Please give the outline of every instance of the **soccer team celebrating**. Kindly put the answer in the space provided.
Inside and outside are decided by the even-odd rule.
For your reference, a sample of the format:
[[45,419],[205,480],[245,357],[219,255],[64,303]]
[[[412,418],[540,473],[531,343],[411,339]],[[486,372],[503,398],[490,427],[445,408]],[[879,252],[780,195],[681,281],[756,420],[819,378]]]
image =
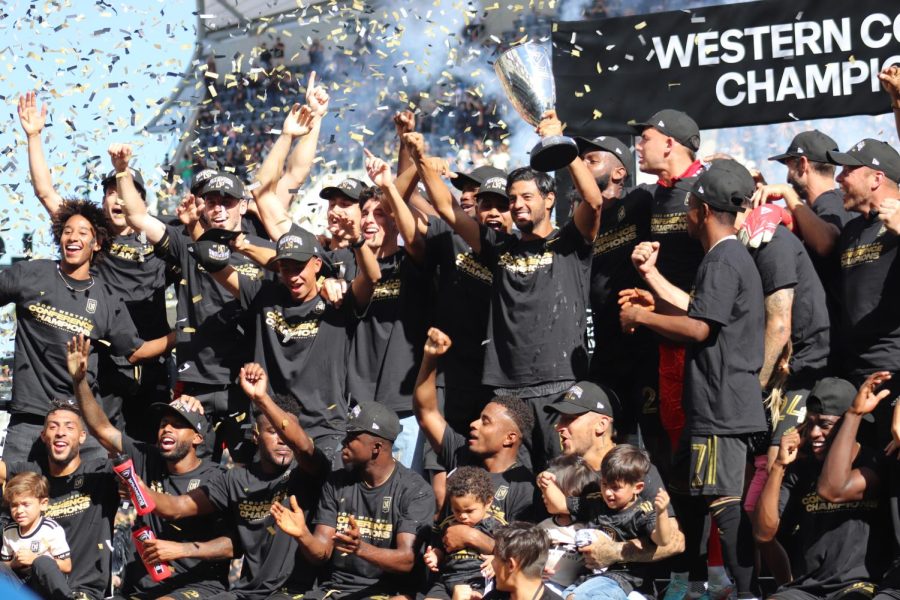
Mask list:
[[[293,105],[252,182],[242,182],[227,165],[197,170],[174,218],[148,213],[144,183],[127,144],[111,144],[102,202],[59,197],[40,141],[48,111],[29,92],[18,100],[34,192],[50,216],[60,259],[23,260],[0,273],[0,304],[14,304],[17,324],[11,416],[0,468],[5,508],[0,578],[49,598],[386,599],[723,599],[900,600],[900,411],[894,373],[900,373],[900,154],[887,143],[868,137],[843,152],[821,131],[800,132],[774,160],[787,167],[787,184],[770,184],[727,155],[699,161],[700,130],[689,114],[666,108],[633,125],[638,169],[658,182],[635,187],[629,147],[614,137],[576,138],[580,154],[567,168],[577,196],[570,215],[554,214],[556,180],[530,167],[452,172],[445,161],[430,155],[411,111],[394,116],[400,150],[396,163],[366,152],[367,182],[349,178],[318,192],[328,204],[328,231],[318,236],[291,221],[291,199],[311,170],[330,97],[312,73],[303,102]],[[113,527],[124,494],[137,509],[124,568],[112,578]],[[879,74],[900,128],[900,66]],[[561,135],[565,125],[549,110],[536,129],[541,137]],[[167,322],[165,291],[172,285],[177,301],[174,329]]]

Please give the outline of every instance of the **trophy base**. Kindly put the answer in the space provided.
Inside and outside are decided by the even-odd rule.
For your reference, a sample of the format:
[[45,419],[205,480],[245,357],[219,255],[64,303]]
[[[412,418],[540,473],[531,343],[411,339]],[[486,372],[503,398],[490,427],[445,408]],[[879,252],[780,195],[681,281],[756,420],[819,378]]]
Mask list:
[[532,150],[530,154],[530,165],[533,169],[543,172],[552,172],[566,167],[579,155],[578,146],[572,138],[565,136],[549,136],[542,139]]

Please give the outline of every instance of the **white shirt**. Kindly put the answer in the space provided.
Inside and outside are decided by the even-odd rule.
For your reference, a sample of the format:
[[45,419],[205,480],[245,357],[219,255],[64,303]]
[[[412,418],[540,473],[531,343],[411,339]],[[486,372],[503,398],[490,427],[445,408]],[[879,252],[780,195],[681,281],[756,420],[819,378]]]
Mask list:
[[12,524],[4,528],[2,550],[0,554],[0,560],[11,561],[19,550],[28,549],[38,556],[49,556],[55,559],[65,559],[70,557],[70,551],[63,528],[53,519],[41,517],[41,521],[31,534],[21,536],[18,525]]

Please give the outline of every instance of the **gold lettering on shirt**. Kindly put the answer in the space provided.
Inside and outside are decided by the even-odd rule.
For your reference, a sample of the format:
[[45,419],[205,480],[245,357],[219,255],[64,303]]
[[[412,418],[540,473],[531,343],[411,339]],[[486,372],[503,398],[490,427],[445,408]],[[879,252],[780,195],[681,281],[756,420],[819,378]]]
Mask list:
[[44,516],[55,519],[63,518],[82,513],[90,508],[91,504],[91,496],[78,492],[58,501],[51,501],[48,506],[47,510],[44,512]]
[[28,306],[28,310],[36,320],[51,327],[65,331],[74,334],[81,334],[89,336],[94,327],[93,322],[89,319],[65,310],[58,309],[45,303],[40,302]]
[[465,253],[457,253],[455,263],[458,270],[484,283],[492,284],[492,274],[490,270],[479,262],[475,258],[470,252]]
[[143,262],[145,258],[153,254],[154,249],[152,245],[147,244],[137,247],[115,242],[113,242],[109,251],[110,255],[121,259],[136,262]]
[[629,225],[624,227],[615,229],[599,235],[595,241],[593,247],[593,255],[599,255],[604,254],[637,240],[637,225]]
[[863,500],[859,501],[838,503],[830,502],[824,499],[815,492],[811,492],[802,498],[802,503],[806,512],[811,513],[830,513],[842,511],[865,510],[874,510],[878,508],[879,504],[878,499]]
[[663,234],[677,232],[687,232],[687,217],[686,213],[672,213],[668,214],[653,215],[651,219],[651,234]]
[[234,270],[238,273],[254,280],[260,280],[263,278],[264,270],[254,263],[243,263],[245,264],[233,265]]
[[866,244],[845,250],[841,255],[841,268],[848,268],[860,264],[877,261],[881,256],[883,251],[883,245],[880,241],[875,243]]
[[392,279],[376,284],[371,300],[374,301],[398,298],[400,294],[401,284],[400,279]]
[[[373,519],[369,517],[357,515],[352,515],[359,529],[361,539],[366,540],[391,540],[393,532],[393,523],[380,519]],[[341,512],[337,515],[336,530],[343,533],[349,529],[349,513]]]
[[238,505],[238,513],[240,518],[247,521],[258,521],[264,519],[269,515],[272,504],[281,502],[286,496],[285,492],[282,490],[276,493],[271,499],[260,501],[241,501]]
[[319,319],[311,319],[292,324],[287,323],[283,315],[276,311],[268,311],[266,314],[266,325],[281,336],[283,342],[295,339],[306,339],[315,338],[318,332],[319,326]]
[[508,252],[502,254],[499,258],[498,264],[502,268],[511,273],[521,275],[530,275],[544,268],[552,265],[553,261],[553,252],[546,251],[541,255],[518,256],[514,256]]

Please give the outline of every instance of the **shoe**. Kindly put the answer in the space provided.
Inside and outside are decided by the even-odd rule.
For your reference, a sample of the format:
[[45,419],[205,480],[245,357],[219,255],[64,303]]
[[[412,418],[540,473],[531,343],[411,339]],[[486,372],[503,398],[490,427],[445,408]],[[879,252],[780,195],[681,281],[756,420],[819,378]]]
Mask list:
[[736,594],[734,586],[731,583],[723,586],[715,585],[707,585],[706,591],[697,600],[736,600]]
[[687,600],[688,594],[688,581],[677,579],[671,579],[662,600]]

